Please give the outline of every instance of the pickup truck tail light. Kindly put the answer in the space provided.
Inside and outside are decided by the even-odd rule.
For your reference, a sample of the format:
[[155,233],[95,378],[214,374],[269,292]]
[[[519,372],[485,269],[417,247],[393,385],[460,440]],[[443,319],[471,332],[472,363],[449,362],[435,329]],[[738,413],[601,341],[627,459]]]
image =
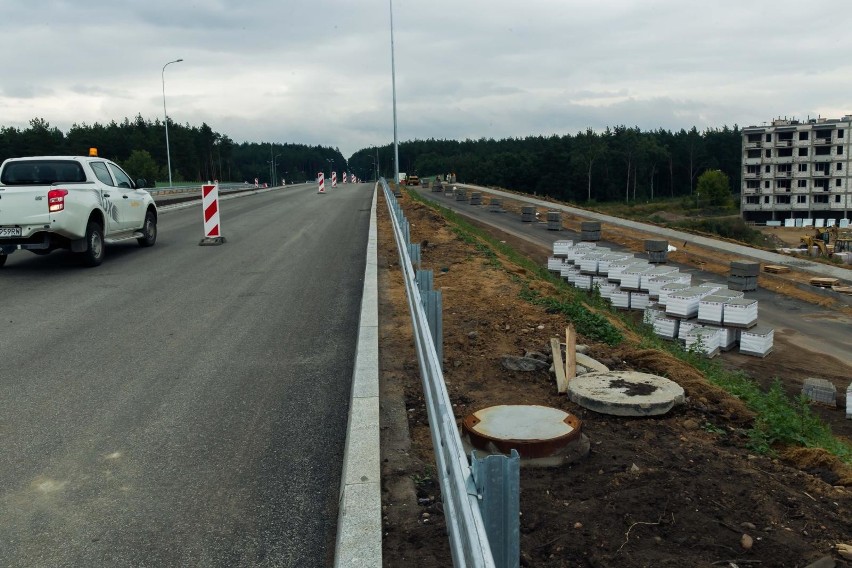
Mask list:
[[48,198],[49,212],[58,212],[64,210],[65,204],[65,197],[69,192],[65,189],[51,189],[48,193]]

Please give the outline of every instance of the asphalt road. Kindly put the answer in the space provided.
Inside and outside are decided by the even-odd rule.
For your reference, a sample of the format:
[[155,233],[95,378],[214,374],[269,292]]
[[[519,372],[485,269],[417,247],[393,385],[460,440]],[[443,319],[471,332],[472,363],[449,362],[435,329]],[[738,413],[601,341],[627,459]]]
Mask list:
[[[761,289],[753,292],[747,292],[747,297],[757,299],[759,303],[759,322],[778,330],[783,329],[790,338],[814,353],[830,355],[852,366],[852,353],[849,348],[850,327],[852,319],[840,313]],[[518,214],[490,212],[488,205],[471,206],[468,201],[456,201],[454,197],[448,197],[443,193],[420,187],[415,188],[421,195],[480,222],[493,226],[512,235],[540,245],[551,251],[553,242],[560,239],[577,239],[579,235],[570,231],[548,231],[546,222],[532,223],[522,223]],[[693,267],[671,263],[685,272],[693,273],[693,280],[719,282],[724,283],[724,278],[718,275],[697,270]],[[613,243],[602,242],[603,245],[619,251],[623,248]],[[649,234],[655,234],[656,227],[648,225]],[[729,243],[717,241],[716,246],[723,248]],[[848,302],[848,297],[839,299]],[[814,360],[815,369],[819,363]]]
[[339,187],[323,197],[311,184],[220,202],[224,246],[201,247],[201,205],[161,214],[157,246],[145,250],[134,243],[109,247],[103,266],[82,269],[70,253],[60,251],[41,258],[25,251],[13,254],[0,272],[0,448],[0,566],[326,566],[333,556],[340,479],[373,187],[366,184]]

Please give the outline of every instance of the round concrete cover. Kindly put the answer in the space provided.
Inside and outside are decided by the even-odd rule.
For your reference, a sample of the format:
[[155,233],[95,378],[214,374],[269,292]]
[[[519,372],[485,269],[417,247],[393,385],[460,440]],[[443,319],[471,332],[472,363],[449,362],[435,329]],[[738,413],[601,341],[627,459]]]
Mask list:
[[581,436],[581,422],[577,417],[558,409],[535,405],[502,405],[481,409],[466,417],[462,425],[473,445],[481,449],[487,449],[490,444],[507,453],[511,449],[516,449],[521,457],[540,457],[552,455]]
[[649,416],[666,414],[674,405],[684,403],[684,389],[677,384],[666,378],[645,373],[626,371],[612,371],[590,373],[579,376],[570,381],[568,387],[568,395],[571,400],[585,408],[599,413],[623,416]]

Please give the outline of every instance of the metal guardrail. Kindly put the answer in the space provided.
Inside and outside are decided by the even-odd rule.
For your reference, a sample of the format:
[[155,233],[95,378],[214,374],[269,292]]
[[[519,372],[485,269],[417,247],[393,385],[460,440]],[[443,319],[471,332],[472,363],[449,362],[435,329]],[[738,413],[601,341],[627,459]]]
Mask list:
[[[201,193],[202,184],[189,185],[155,188],[145,188],[146,191],[153,195],[159,196],[173,194],[181,194],[197,192]],[[219,185],[219,191],[223,193],[232,191],[256,189],[261,189],[263,187],[255,188],[253,184],[237,183],[225,183]]]
[[[425,285],[417,283],[417,275],[409,253],[410,245],[407,222],[400,206],[385,179],[380,179],[389,210],[402,269],[418,358],[438,471],[438,476],[444,503],[444,511],[454,567],[475,567],[518,566],[517,548],[500,543],[495,549],[490,543],[482,508],[486,508],[486,513],[499,512],[498,502],[506,499],[495,499],[492,506],[481,500],[487,492],[478,490],[473,468],[469,465],[456,423],[449,395],[444,381],[441,360],[438,356],[423,304],[421,289]],[[495,563],[495,554],[504,560],[508,549],[509,559],[499,564]],[[480,480],[480,488],[488,482],[484,474]],[[514,467],[517,472],[518,459],[514,453]],[[505,458],[498,467],[505,469],[505,461],[512,458]],[[473,456],[474,464],[481,462]],[[495,469],[488,473],[493,477]],[[517,533],[513,536],[517,544]],[[511,536],[505,540],[511,543]]]

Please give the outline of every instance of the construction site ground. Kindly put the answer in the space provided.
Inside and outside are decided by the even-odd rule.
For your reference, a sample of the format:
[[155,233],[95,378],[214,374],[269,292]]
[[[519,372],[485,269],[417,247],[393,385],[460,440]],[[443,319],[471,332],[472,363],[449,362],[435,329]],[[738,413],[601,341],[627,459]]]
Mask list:
[[[766,456],[749,449],[748,431],[755,417],[743,403],[710,383],[701,373],[665,352],[640,347],[633,333],[617,348],[579,338],[589,347],[588,354],[614,369],[631,369],[667,376],[685,388],[688,402],[659,418],[621,418],[588,412],[557,393],[554,376],[549,371],[521,372],[502,368],[501,356],[549,351],[550,337],[563,337],[568,319],[522,300],[519,294],[529,272],[498,253],[497,261],[474,243],[462,241],[437,212],[405,195],[401,201],[411,225],[412,242],[421,242],[423,267],[435,271],[435,287],[443,290],[444,376],[457,420],[479,409],[500,404],[538,404],[562,409],[581,418],[592,452],[582,460],[553,469],[521,469],[520,526],[521,566],[551,567],[716,566],[804,567],[826,556],[841,566],[852,566],[833,549],[837,543],[852,542],[852,470],[822,450],[780,448],[778,455]],[[379,196],[380,357],[383,512],[383,566],[452,566],[421,383],[397,252],[384,202]],[[776,351],[764,359],[726,353],[722,359],[727,367],[743,369],[764,387],[778,376],[790,394],[797,394],[805,377],[813,375],[813,352],[776,334]],[[820,374],[845,392],[852,368],[836,358],[818,357]],[[842,400],[839,407],[812,407],[846,441],[852,440],[852,420],[846,420]],[[484,227],[525,255],[543,263],[550,251],[523,238]],[[701,262],[704,270],[726,270],[728,258],[691,252],[690,262]],[[809,296],[794,279],[760,278],[790,295]],[[641,245],[641,235],[607,236]],[[534,280],[530,285],[547,294],[553,284]],[[826,297],[816,294],[806,299],[827,305]],[[836,313],[849,315],[848,307],[838,304]]]

